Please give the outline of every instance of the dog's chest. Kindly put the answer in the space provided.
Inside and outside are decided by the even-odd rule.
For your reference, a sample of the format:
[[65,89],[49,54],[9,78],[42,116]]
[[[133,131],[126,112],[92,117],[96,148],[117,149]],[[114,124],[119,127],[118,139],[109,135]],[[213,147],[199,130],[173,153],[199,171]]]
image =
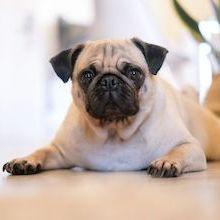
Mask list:
[[102,145],[96,146],[98,145],[92,145],[85,147],[81,146],[80,148],[76,149],[75,156],[74,154],[78,166],[89,169],[96,170],[110,171],[123,170],[138,170],[146,168],[151,159],[150,150],[147,146],[147,141],[143,138],[141,134],[137,134],[134,138],[124,141],[117,137],[113,137],[109,139]]

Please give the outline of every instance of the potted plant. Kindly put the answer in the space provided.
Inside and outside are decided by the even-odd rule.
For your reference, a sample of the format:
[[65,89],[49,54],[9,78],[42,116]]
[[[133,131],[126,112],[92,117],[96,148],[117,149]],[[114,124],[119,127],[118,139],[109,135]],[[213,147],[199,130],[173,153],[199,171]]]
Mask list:
[[195,40],[200,43],[206,43],[210,48],[211,54],[210,52],[209,59],[212,67],[213,79],[212,84],[207,94],[204,104],[207,107],[216,114],[220,117],[220,0],[218,0],[218,5],[215,1],[211,0],[209,1],[213,9],[215,16],[216,20],[206,21],[198,21],[191,16],[181,5],[177,0],[173,0],[173,4],[175,9],[177,13],[180,18],[184,23],[189,30]]

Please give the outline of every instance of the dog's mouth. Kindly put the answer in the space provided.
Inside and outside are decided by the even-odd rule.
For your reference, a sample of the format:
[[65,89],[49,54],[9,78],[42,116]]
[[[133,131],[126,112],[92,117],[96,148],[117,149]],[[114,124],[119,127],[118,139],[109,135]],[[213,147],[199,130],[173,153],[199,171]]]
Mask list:
[[138,108],[134,108],[128,105],[126,111],[123,105],[123,108],[115,103],[111,101],[105,105],[101,104],[95,106],[91,104],[87,106],[87,111],[90,115],[91,116],[97,119],[99,119],[103,121],[109,121],[107,122],[116,121],[120,121],[125,119],[129,117],[130,116],[134,115],[138,112]]
[[105,121],[111,122],[114,121],[120,121],[125,119],[136,114],[138,112],[139,108],[139,104],[137,94],[135,90],[127,85],[123,84],[121,86],[116,89],[111,91],[102,89],[98,86],[96,86],[88,92],[86,105],[86,109],[89,114],[93,117],[100,120]]

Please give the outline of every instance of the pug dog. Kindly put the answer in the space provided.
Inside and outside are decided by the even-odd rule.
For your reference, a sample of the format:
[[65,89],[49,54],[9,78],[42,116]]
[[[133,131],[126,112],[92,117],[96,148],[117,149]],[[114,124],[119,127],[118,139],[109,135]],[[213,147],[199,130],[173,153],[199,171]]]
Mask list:
[[90,170],[103,171],[134,171],[146,169],[148,174],[157,177],[176,177],[186,172],[206,170],[206,159],[220,160],[220,121],[213,113],[183,95],[166,82],[156,75],[161,67],[168,51],[162,47],[144,42],[137,38],[123,40],[102,40],[80,44],[73,48],[64,51],[53,57],[50,61],[54,70],[63,82],[72,81],[72,94],[73,100],[65,119],[51,143],[47,145],[28,156],[12,160],[3,166],[3,170],[14,175],[33,174],[46,170],[79,167]]

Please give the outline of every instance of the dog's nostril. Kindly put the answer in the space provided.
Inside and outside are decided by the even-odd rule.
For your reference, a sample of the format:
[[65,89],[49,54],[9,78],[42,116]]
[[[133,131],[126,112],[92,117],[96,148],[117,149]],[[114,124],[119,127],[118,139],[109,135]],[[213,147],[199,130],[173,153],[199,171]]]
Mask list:
[[100,83],[103,87],[107,86],[107,80],[105,79],[103,81],[102,79]]
[[107,76],[109,77],[104,77],[101,81],[100,83],[103,88],[106,89],[113,89],[117,88],[118,84],[118,79],[117,81],[116,77],[112,76]]
[[117,85],[117,81],[114,79],[112,79],[111,84],[112,86],[116,86]]

